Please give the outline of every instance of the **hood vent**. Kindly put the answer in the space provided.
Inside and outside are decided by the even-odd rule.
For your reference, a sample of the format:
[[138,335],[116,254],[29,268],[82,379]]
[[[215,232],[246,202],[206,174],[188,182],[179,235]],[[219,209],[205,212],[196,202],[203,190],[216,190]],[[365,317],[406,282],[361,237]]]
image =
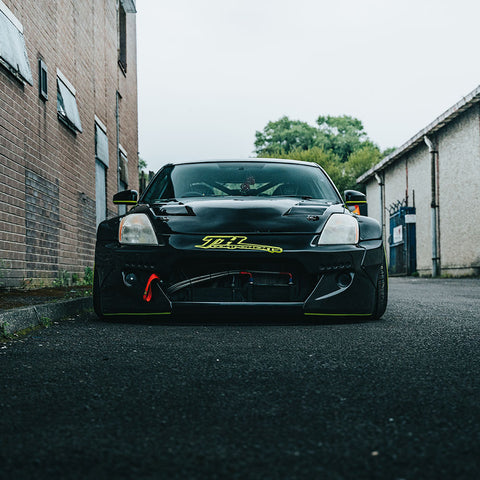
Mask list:
[[181,204],[175,204],[173,205],[161,205],[153,207],[154,214],[157,216],[196,216],[192,208],[188,206]]
[[315,215],[319,216],[323,214],[327,209],[323,207],[316,207],[309,205],[295,205],[287,211],[284,215],[293,216],[304,216]]

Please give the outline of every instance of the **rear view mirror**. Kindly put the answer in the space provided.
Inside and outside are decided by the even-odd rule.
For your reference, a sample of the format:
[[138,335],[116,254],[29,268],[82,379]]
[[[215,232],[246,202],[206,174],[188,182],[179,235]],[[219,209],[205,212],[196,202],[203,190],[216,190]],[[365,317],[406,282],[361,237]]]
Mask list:
[[360,215],[367,216],[368,212],[367,204],[366,195],[360,192],[353,190],[347,190],[344,192],[345,200],[345,204],[349,210],[353,213]]
[[119,205],[134,205],[137,203],[138,199],[138,192],[135,190],[127,190],[119,192],[113,196],[113,203]]

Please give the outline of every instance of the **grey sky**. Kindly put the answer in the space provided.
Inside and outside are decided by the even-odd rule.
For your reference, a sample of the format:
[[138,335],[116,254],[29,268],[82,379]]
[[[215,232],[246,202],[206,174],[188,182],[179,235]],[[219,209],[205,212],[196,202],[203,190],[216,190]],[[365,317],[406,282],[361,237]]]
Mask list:
[[480,84],[480,2],[472,0],[403,0],[394,2],[386,0],[137,0],[139,108],[139,151],[151,170],[156,170],[170,160],[253,156],[255,130],[261,130],[269,120],[276,120],[284,115],[313,124],[319,115],[350,115],[361,119],[370,138],[383,148],[400,145]]

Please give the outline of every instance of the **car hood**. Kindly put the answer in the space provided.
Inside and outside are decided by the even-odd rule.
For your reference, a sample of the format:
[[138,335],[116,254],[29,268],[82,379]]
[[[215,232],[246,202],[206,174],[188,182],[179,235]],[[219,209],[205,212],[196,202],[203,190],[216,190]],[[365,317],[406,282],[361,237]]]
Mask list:
[[[158,233],[210,234],[239,233],[314,233],[320,231],[328,217],[333,213],[343,213],[347,211],[341,203],[333,205],[329,202],[324,202],[316,200],[303,200],[285,197],[272,199],[235,197],[224,199],[197,198],[186,201],[152,205],[149,209],[154,221]],[[141,211],[142,207],[138,206],[134,211]]]

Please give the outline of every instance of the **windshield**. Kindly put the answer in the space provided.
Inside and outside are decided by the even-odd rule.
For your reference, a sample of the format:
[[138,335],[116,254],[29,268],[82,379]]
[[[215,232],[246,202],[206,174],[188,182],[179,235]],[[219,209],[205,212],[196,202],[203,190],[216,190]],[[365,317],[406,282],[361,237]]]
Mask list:
[[165,167],[149,186],[142,199],[146,203],[156,203],[170,199],[179,199],[191,197],[228,197],[237,196],[282,197],[280,196],[320,199],[329,202],[337,203],[341,201],[337,193],[329,180],[321,169],[314,166],[267,162],[247,161],[249,162],[226,162],[187,164]]

